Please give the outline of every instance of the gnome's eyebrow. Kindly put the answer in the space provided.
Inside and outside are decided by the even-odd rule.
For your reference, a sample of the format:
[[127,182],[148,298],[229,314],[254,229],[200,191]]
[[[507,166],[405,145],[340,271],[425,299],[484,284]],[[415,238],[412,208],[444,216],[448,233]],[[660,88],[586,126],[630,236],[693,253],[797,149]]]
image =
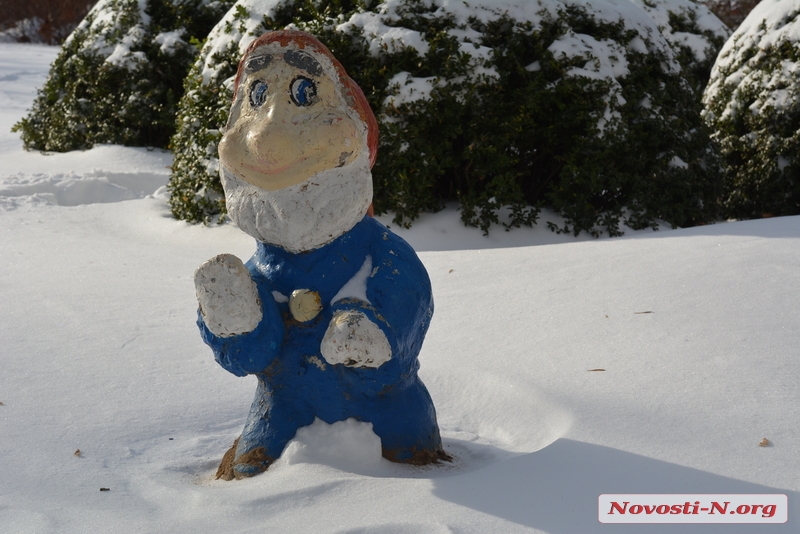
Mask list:
[[287,64],[306,71],[313,76],[320,76],[322,73],[322,69],[319,63],[310,55],[304,52],[295,50],[288,50],[284,55],[284,60]]
[[271,62],[272,58],[270,55],[262,55],[260,56],[251,57],[246,63],[245,66],[245,73],[250,74],[256,72],[263,69]]

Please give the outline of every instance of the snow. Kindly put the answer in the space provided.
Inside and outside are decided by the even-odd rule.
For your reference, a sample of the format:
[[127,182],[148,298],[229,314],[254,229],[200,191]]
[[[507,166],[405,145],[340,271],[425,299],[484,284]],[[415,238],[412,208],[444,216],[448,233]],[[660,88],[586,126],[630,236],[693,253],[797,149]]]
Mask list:
[[410,104],[420,100],[424,100],[428,99],[437,82],[436,77],[413,77],[409,72],[401,71],[393,76],[388,83],[388,88],[394,88],[391,94],[384,99],[384,107],[397,107],[404,104]]
[[147,32],[141,25],[136,25],[129,29],[126,35],[114,47],[113,51],[105,60],[107,64],[133,69],[138,61],[145,62],[147,57],[144,52],[140,51],[131,52],[131,48],[137,45],[143,41]]
[[624,48],[616,42],[604,39],[598,40],[587,34],[577,34],[570,30],[552,42],[548,49],[557,60],[568,59],[579,57],[588,60],[583,68],[571,67],[565,72],[569,76],[580,76],[598,80],[607,79],[612,80],[618,85],[615,78],[623,78],[629,74],[628,63]]
[[[410,18],[416,18],[422,24],[427,16],[452,21],[452,27],[446,31],[459,42],[459,51],[469,57],[469,79],[489,83],[500,78],[496,68],[492,66],[494,50],[482,44],[483,35],[477,28],[506,16],[517,24],[530,23],[530,31],[535,32],[541,29],[544,20],[556,20],[569,8],[585,9],[598,23],[621,24],[627,33],[634,36],[627,45],[579,33],[568,27],[547,47],[556,60],[563,63],[578,58],[584,65],[565,68],[565,76],[608,82],[613,99],[607,98],[607,106],[597,118],[597,127],[601,137],[620,115],[619,106],[623,104],[621,80],[629,75],[628,52],[658,52],[664,55],[664,71],[679,72],[680,68],[673,51],[654,20],[641,8],[645,7],[667,20],[667,7],[659,5],[657,9],[636,0],[423,0],[410,8],[407,0],[385,0],[376,12],[358,12],[336,27],[336,31],[349,33],[356,27],[366,40],[371,54],[376,57],[383,53],[393,53],[405,48],[413,49],[422,57],[429,52],[430,46],[421,32],[401,27]],[[448,81],[437,77],[414,77],[408,72],[398,72],[389,81],[389,94],[384,100],[384,109],[391,112],[382,114],[381,121],[396,122],[400,120],[393,115],[391,109],[429,99],[434,88],[465,81],[462,76]],[[682,8],[695,10],[721,24],[708,10],[680,0]],[[525,68],[529,71],[541,70],[538,60]],[[687,34],[680,42],[692,42],[693,37]],[[712,23],[705,21],[704,29]],[[256,0],[239,0],[252,3]]]
[[675,60],[671,49],[654,22],[643,9],[630,0],[559,0],[565,4],[585,7],[588,13],[592,13],[596,20],[612,24],[622,22],[626,30],[635,32],[646,41],[639,41],[635,46],[640,46],[643,42],[649,52],[661,52],[669,58],[669,68],[677,73],[680,69]]
[[[800,8],[800,3],[796,0],[762,0],[750,13],[737,30],[735,34],[751,34],[757,32],[759,27],[763,22],[766,28],[763,39],[759,44],[762,49],[778,44],[784,35],[794,41],[800,40],[800,29],[793,17]],[[725,49],[730,48],[726,45]]]
[[[565,68],[565,76],[607,82],[614,97],[606,99],[608,106],[597,117],[597,129],[602,137],[609,128],[616,127],[620,115],[619,106],[623,104],[621,80],[629,75],[629,54],[657,52],[663,55],[662,70],[676,74],[681,68],[662,30],[675,42],[686,44],[704,58],[709,46],[705,38],[692,34],[672,34],[668,26],[670,9],[697,13],[699,28],[720,35],[728,35],[725,26],[704,7],[685,0],[671,4],[661,0],[644,2],[639,0],[422,0],[410,3],[406,0],[385,0],[375,10],[355,12],[347,18],[342,14],[326,22],[338,32],[363,38],[371,55],[375,57],[407,49],[414,51],[423,59],[431,50],[423,32],[402,26],[425,27],[427,17],[452,21],[446,32],[458,41],[459,52],[468,56],[469,75],[445,79],[438,76],[415,77],[409,72],[395,73],[390,80],[380,120],[387,122],[400,122],[393,109],[430,99],[434,89],[460,84],[465,81],[490,84],[499,79],[499,73],[493,64],[495,51],[482,43],[484,36],[480,30],[488,23],[506,17],[521,27],[529,23],[531,33],[541,30],[543,22],[557,20],[570,8],[584,9],[598,22],[621,25],[631,38],[626,45],[576,32],[567,26],[547,49],[561,62],[577,58],[584,64]],[[234,77],[220,80],[220,71],[241,54],[263,29],[263,21],[273,16],[286,0],[239,0],[210,33],[201,55],[201,75],[203,85],[220,84],[228,89]],[[525,67],[530,71],[541,70],[539,61]],[[212,155],[209,173],[218,162]]]
[[264,19],[274,16],[275,10],[284,4],[286,0],[240,0],[232,7],[214,27],[209,34],[200,56],[204,60],[201,73],[204,86],[213,83],[225,83],[230,86],[233,82],[233,77],[225,81],[218,80],[220,69],[225,60],[231,55],[231,51],[238,48],[238,52],[233,55],[240,58],[247,48],[260,34],[263,27]]
[[[163,191],[169,154],[112,146],[61,155],[24,152],[10,126],[24,115],[58,50],[44,46],[0,44],[0,332],[0,466],[0,533],[168,532],[599,533],[632,531],[597,522],[597,501],[601,493],[777,493],[789,495],[789,523],[769,526],[682,525],[681,533],[797,532],[800,522],[800,361],[797,357],[800,278],[800,216],[720,224],[689,229],[630,232],[624,238],[578,240],[539,228],[506,231],[494,226],[488,238],[459,226],[455,209],[423,216],[404,236],[416,247],[431,276],[437,308],[420,357],[422,376],[435,402],[446,449],[455,462],[426,469],[393,464],[380,457],[377,439],[367,424],[350,421],[306,427],[267,473],[248,480],[227,482],[213,480],[218,461],[240,431],[255,389],[253,378],[238,379],[218,367],[197,332],[193,272],[202,263],[221,252],[248,258],[255,249],[252,239],[231,225],[195,226],[171,219]],[[67,179],[87,182],[69,206],[21,184],[58,183]],[[133,198],[104,197],[100,177],[132,192]],[[633,532],[675,532],[669,527],[639,525]],[[773,446],[757,446],[765,436]],[[137,174],[145,185],[131,185]]]
[[[541,22],[543,14],[556,15],[556,0],[434,0],[422,0],[421,4],[437,8],[436,16],[445,13],[452,14],[457,25],[466,25],[473,19],[484,24],[495,20],[502,15],[507,15],[510,19],[531,21],[536,26]],[[408,0],[386,0],[381,7],[380,12],[390,17],[397,17]],[[472,39],[478,38],[473,33]]]
[[420,33],[410,29],[388,26],[382,21],[383,17],[375,13],[369,12],[355,13],[348,21],[336,27],[337,31],[345,33],[350,32],[353,27],[363,31],[368,42],[370,53],[377,58],[381,52],[396,53],[407,47],[412,48],[422,57],[429,51],[429,46]]
[[[622,22],[626,30],[634,32],[639,36],[629,46],[636,51],[662,51],[672,61],[673,55],[667,43],[652,20],[634,0],[426,0],[423,4],[438,8],[435,15],[439,17],[445,14],[451,16],[457,28],[448,31],[462,43],[460,50],[472,56],[476,66],[491,58],[492,49],[478,45],[483,35],[474,28],[475,22],[487,23],[505,16],[517,21],[529,21],[535,31],[540,25],[544,17],[557,18],[559,11],[571,5],[584,8],[598,21],[614,24]],[[591,54],[602,67],[589,68],[591,78],[597,78],[598,69],[602,77],[613,78],[626,76],[628,72],[624,49],[614,42],[601,42],[588,35],[575,34],[571,29],[566,34],[561,36],[553,45],[551,52],[568,56]],[[358,14],[345,25],[352,24],[354,19],[370,18],[374,30],[370,33],[377,42],[372,52],[377,56],[377,51],[388,38],[389,27],[380,22],[381,19],[390,21],[399,16],[401,7],[405,5],[406,0],[387,0],[378,14]],[[428,45],[416,31],[413,36],[399,36],[399,41],[404,45],[417,49],[421,55],[428,51]],[[583,72],[575,72],[571,75],[588,75]],[[678,70],[673,61],[671,67]],[[392,31],[401,29],[391,27]]]
[[[138,51],[132,52],[132,47],[140,46],[147,33],[146,29],[150,22],[150,18],[146,11],[146,0],[139,0],[123,3],[116,0],[100,0],[94,6],[72,34],[67,38],[66,43],[70,42],[79,30],[86,32],[89,38],[84,41],[82,48],[91,55],[105,57],[105,62],[112,65],[129,69],[135,69],[138,64],[147,60],[144,52]],[[117,34],[124,32],[121,39]],[[112,39],[112,44],[106,41]],[[135,19],[136,23],[132,24]]]
[[160,45],[160,52],[167,54],[174,54],[177,49],[182,45],[186,45],[186,42],[182,38],[186,30],[182,28],[180,29],[166,32],[162,32],[155,36],[153,40]]
[[367,279],[373,275],[372,264],[372,257],[368,254],[365,260],[358,272],[331,298],[330,303],[331,305],[345,298],[355,298],[368,303],[372,304],[367,296]]
[[670,161],[668,165],[672,168],[677,168],[688,169],[689,167],[688,163],[687,163],[679,157],[676,154]]
[[[799,97],[796,81],[800,66],[800,62],[786,58],[771,72],[767,67],[773,50],[786,46],[796,49],[800,40],[800,0],[762,0],[750,13],[722,48],[711,73],[711,78],[703,97],[705,103],[713,105],[723,87],[733,88],[733,93],[720,115],[721,119],[736,116],[741,110],[740,101],[746,100],[745,96],[754,93],[758,96],[749,108],[755,114],[770,114],[771,109],[780,110],[794,107]],[[781,53],[781,57],[792,56],[788,53]]]
[[673,31],[669,21],[670,14],[680,15],[689,20],[689,14],[695,14],[697,29],[701,32],[709,32],[716,37],[727,38],[731,32],[723,22],[714,15],[707,6],[690,0],[629,0],[644,10],[656,24],[669,43],[680,45],[684,45],[689,47],[697,61],[703,61],[707,59],[707,54],[713,50],[711,44],[705,35],[677,31]]

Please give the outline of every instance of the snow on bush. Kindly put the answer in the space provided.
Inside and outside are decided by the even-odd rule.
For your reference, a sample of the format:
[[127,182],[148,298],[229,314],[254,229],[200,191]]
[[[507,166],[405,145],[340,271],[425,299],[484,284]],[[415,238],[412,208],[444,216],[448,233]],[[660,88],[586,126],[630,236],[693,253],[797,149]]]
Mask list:
[[[621,221],[634,228],[653,226],[658,218],[682,227],[711,219],[718,186],[714,155],[700,117],[699,97],[685,78],[675,53],[651,17],[633,2],[621,0],[366,0],[239,0],[212,32],[189,75],[173,141],[176,157],[171,184],[173,214],[189,221],[208,221],[225,209],[217,174],[216,146],[225,121],[236,64],[244,47],[264,31],[290,26],[312,32],[329,47],[364,90],[380,122],[382,142],[374,171],[376,211],[394,210],[396,223],[407,224],[423,211],[439,209],[448,198],[460,200],[463,222],[487,229],[503,207],[511,214],[504,222],[508,227],[534,224],[543,205],[554,207],[568,221],[559,231],[618,234]],[[671,26],[672,37],[707,55],[706,37],[690,38],[685,27]],[[693,11],[681,2],[701,32],[719,32],[699,8]],[[648,1],[651,11],[662,14],[666,8]]]
[[674,50],[686,76],[690,78],[696,89],[700,92],[704,89],[708,80],[711,68],[721,48],[731,33],[726,25],[704,5],[688,0],[630,0],[645,10],[659,28]]
[[726,167],[726,192],[723,205],[729,217],[749,218],[767,215],[787,215],[800,213],[800,82],[800,0],[763,0],[748,16],[720,52],[704,96],[706,106],[705,117],[721,147]]
[[40,91],[28,116],[15,125],[28,149],[63,151],[88,148],[98,143],[166,147],[174,128],[176,105],[182,94],[183,79],[197,52],[191,40],[204,37],[231,4],[233,0],[100,0],[66,40],[59,55],[51,68],[47,82]]
[[726,26],[732,30],[736,30],[749,13],[761,0],[696,0],[710,9]]

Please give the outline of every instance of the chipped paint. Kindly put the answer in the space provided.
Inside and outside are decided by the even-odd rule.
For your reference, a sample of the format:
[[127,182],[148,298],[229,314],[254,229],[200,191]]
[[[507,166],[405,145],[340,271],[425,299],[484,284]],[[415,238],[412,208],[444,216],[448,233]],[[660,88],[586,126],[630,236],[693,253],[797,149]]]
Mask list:
[[306,360],[310,363],[314,365],[319,369],[322,371],[325,371],[327,367],[326,365],[319,357],[315,356],[306,356]]
[[289,299],[289,308],[293,318],[297,321],[303,323],[310,321],[318,315],[322,308],[320,296],[318,292],[306,289],[298,289],[293,291]]

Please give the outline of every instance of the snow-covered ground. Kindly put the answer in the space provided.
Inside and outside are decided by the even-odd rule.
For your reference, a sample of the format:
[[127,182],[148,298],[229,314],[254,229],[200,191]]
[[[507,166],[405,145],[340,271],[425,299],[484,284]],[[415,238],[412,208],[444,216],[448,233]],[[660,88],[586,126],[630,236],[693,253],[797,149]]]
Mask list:
[[[624,238],[594,240],[555,235],[543,228],[482,233],[461,228],[455,210],[424,216],[405,236],[418,250],[431,275],[437,309],[421,355],[421,374],[434,399],[451,465],[423,468],[400,466],[382,460],[372,430],[353,421],[305,428],[269,472],[245,481],[217,482],[212,477],[220,457],[240,431],[255,388],[255,379],[234,377],[217,366],[195,327],[194,269],[209,257],[226,251],[247,259],[254,250],[252,240],[233,226],[194,227],[170,218],[164,191],[171,155],[158,151],[110,146],[69,154],[25,153],[10,126],[23,116],[57,51],[53,47],[0,44],[0,449],[0,533],[303,532],[393,533],[540,532],[555,534],[634,532],[797,533],[800,523],[800,216],[721,224],[684,230],[630,233]],[[606,493],[733,493],[789,495],[789,523],[774,525],[603,525],[598,522],[598,495]]]

